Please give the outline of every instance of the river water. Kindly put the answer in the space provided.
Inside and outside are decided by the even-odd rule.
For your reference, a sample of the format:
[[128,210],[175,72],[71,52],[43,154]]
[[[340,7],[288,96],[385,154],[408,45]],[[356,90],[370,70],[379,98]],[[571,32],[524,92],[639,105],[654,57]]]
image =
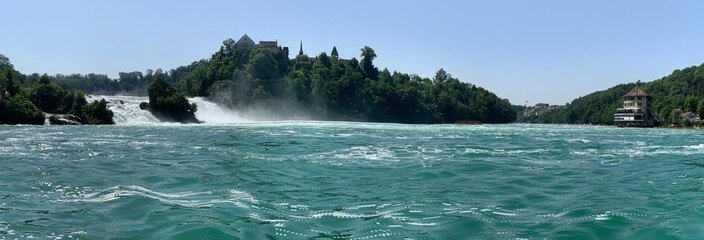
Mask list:
[[199,110],[216,116],[197,115],[207,123],[198,125],[162,124],[132,107],[139,99],[116,97],[124,101],[111,104],[118,126],[0,126],[0,239],[101,239],[124,238],[155,239],[301,239],[312,238],[335,239],[522,239],[555,238],[581,239],[668,238],[695,239],[704,235],[704,134],[695,130],[631,129],[595,126],[541,125],[516,124],[468,126],[299,121],[248,121],[241,117],[199,104]]

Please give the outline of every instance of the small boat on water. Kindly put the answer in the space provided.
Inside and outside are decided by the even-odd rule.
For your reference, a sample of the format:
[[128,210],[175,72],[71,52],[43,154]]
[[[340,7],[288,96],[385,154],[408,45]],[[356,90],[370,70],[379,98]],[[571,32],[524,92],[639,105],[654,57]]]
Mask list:
[[462,125],[481,125],[482,123],[478,121],[461,120],[460,120],[455,123],[455,124]]

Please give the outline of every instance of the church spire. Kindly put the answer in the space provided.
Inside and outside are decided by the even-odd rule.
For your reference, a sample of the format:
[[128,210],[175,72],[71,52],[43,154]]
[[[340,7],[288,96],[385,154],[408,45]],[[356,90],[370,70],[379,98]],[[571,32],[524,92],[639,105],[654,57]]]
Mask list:
[[302,41],[301,40],[300,46],[299,55],[303,55],[302,45]]

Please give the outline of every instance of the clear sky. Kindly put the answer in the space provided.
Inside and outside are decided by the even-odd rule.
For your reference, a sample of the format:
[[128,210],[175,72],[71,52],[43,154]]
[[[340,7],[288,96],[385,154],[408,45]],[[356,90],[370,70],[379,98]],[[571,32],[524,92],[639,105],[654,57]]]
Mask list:
[[160,68],[167,70],[211,56],[228,36],[236,40],[245,33],[255,40],[278,40],[281,45],[289,47],[293,58],[303,40],[303,51],[312,57],[324,51],[328,53],[336,46],[342,58],[359,57],[361,47],[367,45],[373,48],[378,56],[374,63],[378,67],[432,78],[437,70],[442,68],[461,80],[483,87],[516,104],[545,102],[552,104],[563,104],[575,98],[622,83],[654,80],[670,74],[673,70],[702,64],[704,60],[704,1],[376,1],[359,0],[355,1],[124,1],[60,1],[6,0],[1,3],[0,54],[8,56],[16,69],[24,73],[72,74],[103,73],[115,79],[119,72],[142,71]]

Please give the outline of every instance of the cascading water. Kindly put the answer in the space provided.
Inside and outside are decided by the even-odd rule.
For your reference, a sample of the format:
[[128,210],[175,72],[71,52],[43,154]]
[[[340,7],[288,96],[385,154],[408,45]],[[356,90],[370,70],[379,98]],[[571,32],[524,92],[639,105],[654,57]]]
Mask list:
[[196,103],[197,107],[197,111],[195,113],[197,119],[206,123],[231,123],[248,122],[252,121],[242,117],[238,112],[221,107],[215,103],[207,101],[201,97],[195,97],[187,99],[192,103]]
[[109,109],[113,111],[114,114],[113,119],[116,125],[150,124],[161,123],[153,114],[148,111],[140,109],[139,104],[142,102],[148,102],[148,97],[132,96],[114,96],[88,95],[87,99],[89,103],[95,100],[105,99],[108,103],[107,105]]
[[[139,104],[142,102],[147,102],[150,100],[145,96],[116,96],[90,95],[86,97],[89,103],[95,100],[106,99],[108,108],[113,111],[114,115],[113,119],[117,125],[132,125],[155,124],[161,123],[153,114],[148,111],[140,109]],[[219,106],[200,97],[196,97],[187,99],[192,103],[196,103],[198,109],[195,114],[197,119],[206,123],[231,123],[248,122],[249,120],[242,118],[239,113]]]

